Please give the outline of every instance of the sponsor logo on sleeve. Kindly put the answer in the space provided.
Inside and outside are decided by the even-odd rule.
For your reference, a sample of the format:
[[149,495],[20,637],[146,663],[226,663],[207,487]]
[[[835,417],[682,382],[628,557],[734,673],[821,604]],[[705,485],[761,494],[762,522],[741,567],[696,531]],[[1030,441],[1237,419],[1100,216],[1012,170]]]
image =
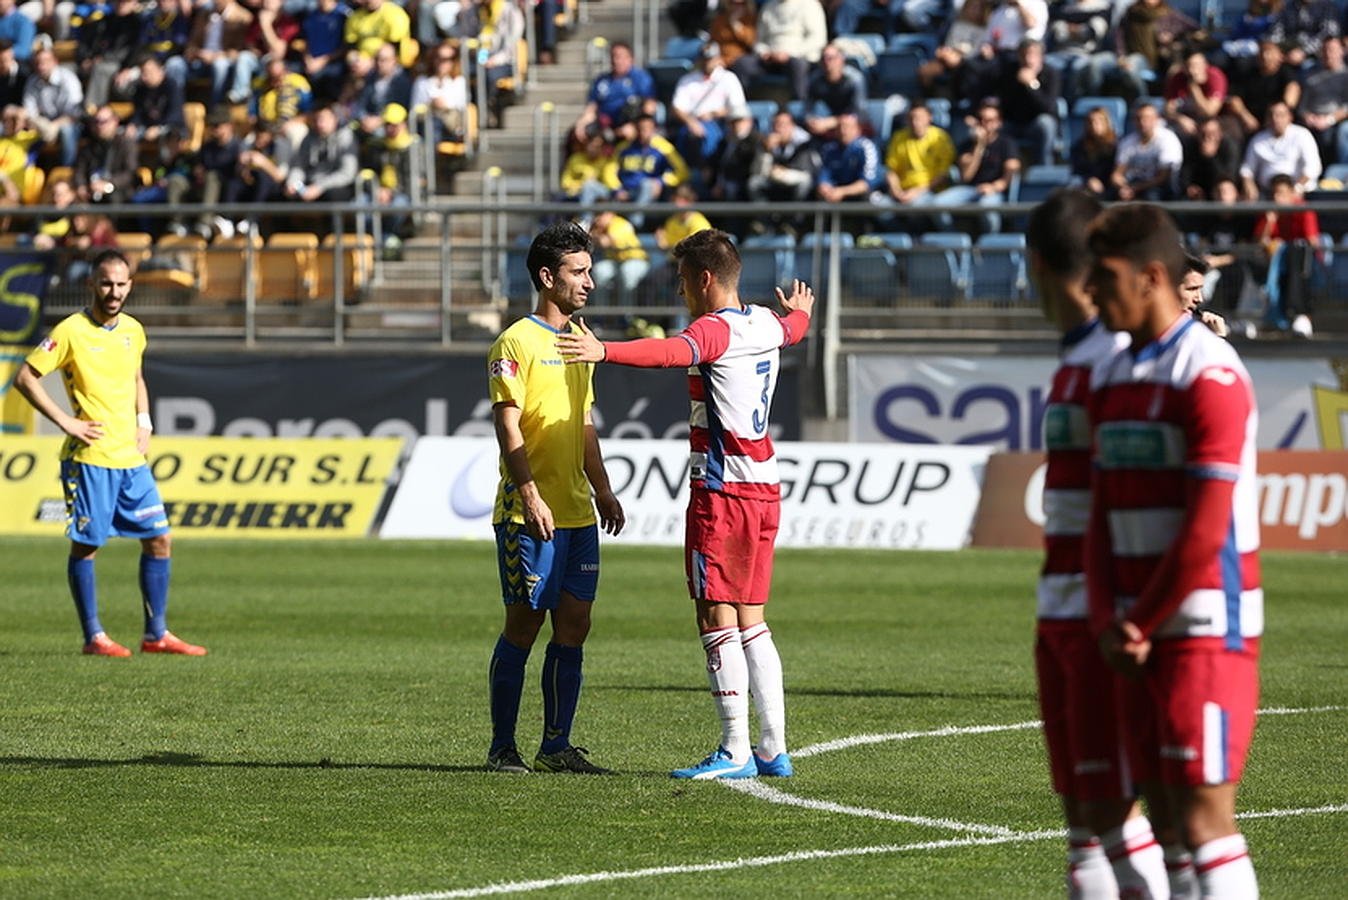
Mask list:
[[56,349],[57,345],[54,339],[49,336],[45,338],[40,342],[39,347],[42,351],[51,352]]
[[502,358],[490,361],[489,372],[490,377],[516,378],[519,366],[517,362],[509,359]]

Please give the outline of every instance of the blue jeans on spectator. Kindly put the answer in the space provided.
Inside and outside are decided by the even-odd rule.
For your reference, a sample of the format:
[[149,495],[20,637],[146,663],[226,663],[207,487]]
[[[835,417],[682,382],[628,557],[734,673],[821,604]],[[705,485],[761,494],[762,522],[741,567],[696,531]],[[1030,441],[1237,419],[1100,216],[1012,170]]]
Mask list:
[[1142,74],[1150,71],[1150,65],[1145,57],[1140,54],[1132,54],[1127,57],[1128,67],[1120,65],[1118,58],[1112,54],[1103,52],[1092,55],[1081,68],[1079,86],[1080,96],[1096,96],[1101,95],[1107,76],[1116,75],[1122,80],[1125,90],[1134,98],[1145,95],[1147,88]]
[[646,259],[634,259],[619,261],[608,259],[601,259],[593,265],[592,275],[596,290],[602,290],[617,281],[616,293],[611,298],[612,302],[619,305],[633,302],[633,296],[637,288],[650,269],[650,261]]
[[678,129],[675,142],[677,147],[688,163],[694,166],[710,165],[716,158],[723,144],[725,132],[722,120],[710,120],[702,122],[704,133],[701,138],[695,137],[686,125]]
[[1014,123],[1006,120],[1004,127],[1007,131],[1020,145],[1029,149],[1029,157],[1035,165],[1052,165],[1054,160],[1054,146],[1058,129],[1058,122],[1054,116],[1046,113],[1037,116],[1028,123]]
[[[1004,195],[998,192],[982,194],[976,185],[953,185],[937,194],[928,202],[931,206],[944,207],[976,204],[985,207],[1001,206],[1005,201]],[[998,213],[990,212],[980,218],[984,233],[996,233],[1000,231],[1001,219]],[[954,217],[947,213],[941,213],[936,217],[940,228],[945,231],[954,230]]]
[[[659,199],[663,190],[663,183],[660,179],[643,177],[634,192],[631,188],[627,188],[631,202],[641,204],[653,203]],[[634,212],[626,217],[635,229],[641,229],[644,223],[644,213]]]
[[556,22],[556,17],[560,10],[559,0],[540,0],[534,11],[538,17],[536,34],[538,45],[536,50],[543,50],[554,51],[557,45],[558,33]]

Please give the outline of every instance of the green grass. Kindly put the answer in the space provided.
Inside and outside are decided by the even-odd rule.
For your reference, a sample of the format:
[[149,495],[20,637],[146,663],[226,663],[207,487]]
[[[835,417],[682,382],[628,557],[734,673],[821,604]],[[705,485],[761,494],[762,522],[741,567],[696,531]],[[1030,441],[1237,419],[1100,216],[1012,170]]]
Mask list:
[[[480,772],[488,735],[485,671],[501,619],[493,550],[488,544],[363,542],[328,544],[179,542],[170,623],[184,637],[210,646],[206,659],[137,656],[129,660],[82,658],[58,541],[0,539],[0,897],[353,897],[450,890],[557,876],[963,838],[967,833],[773,804],[713,784],[673,782],[666,772],[699,759],[718,737],[677,549],[609,548],[586,661],[586,686],[574,738],[621,777],[503,776]],[[770,616],[785,663],[793,746],[851,736],[1036,719],[1030,657],[1036,553],[781,552]],[[1059,827],[1037,730],[876,743],[800,759],[797,779],[773,784],[799,796],[897,813],[1037,831]],[[885,853],[551,888],[541,896],[855,896],[1031,898],[1061,896],[1061,842],[1042,840]],[[1264,706],[1307,707],[1344,704],[1348,621],[1343,558],[1270,555],[1265,566],[1269,621],[1264,647]],[[1348,711],[1262,718],[1240,799],[1244,810],[1288,810],[1348,802]],[[1348,872],[1348,812],[1245,820],[1265,898],[1341,897]],[[134,544],[123,540],[99,554],[102,619],[112,637],[132,646],[141,630]],[[534,661],[521,717],[521,747],[531,756],[541,714]]]

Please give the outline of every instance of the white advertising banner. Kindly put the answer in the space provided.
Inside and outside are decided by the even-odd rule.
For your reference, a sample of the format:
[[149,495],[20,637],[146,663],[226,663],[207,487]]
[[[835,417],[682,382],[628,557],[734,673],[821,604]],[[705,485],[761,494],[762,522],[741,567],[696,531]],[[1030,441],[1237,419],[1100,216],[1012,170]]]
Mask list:
[[[893,446],[782,442],[777,445],[783,492],[779,547],[857,547],[905,549],[956,549],[966,545],[979,498],[982,470],[991,451],[985,447]],[[386,538],[492,538],[491,516],[498,477],[497,448],[493,438],[422,437],[418,440],[379,533]],[[613,542],[681,546],[687,494],[688,445],[681,441],[610,440],[602,443],[610,480],[627,516],[627,528]]]
[[[1041,425],[1051,377],[1059,361],[1052,356],[974,356],[966,357],[854,355],[849,358],[850,438],[855,441],[918,444],[987,445],[1002,451],[1042,450]],[[1348,399],[1329,359],[1244,359],[1256,389],[1260,420],[1258,446],[1262,449],[1335,449],[1344,447],[1343,416],[1334,414],[1335,398]]]

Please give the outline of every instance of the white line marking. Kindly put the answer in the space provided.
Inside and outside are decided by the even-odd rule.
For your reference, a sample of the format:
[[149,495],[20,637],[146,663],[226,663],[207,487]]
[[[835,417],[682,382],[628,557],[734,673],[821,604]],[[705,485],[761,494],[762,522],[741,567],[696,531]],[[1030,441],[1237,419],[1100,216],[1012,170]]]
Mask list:
[[1003,732],[1038,728],[1041,724],[1039,719],[1006,725],[961,726],[944,726],[935,730],[879,734],[864,734],[810,745],[791,752],[792,757],[803,758],[834,751],[864,745],[908,740],[926,737],[942,737]]
[[[1031,832],[1016,832],[1000,836],[958,838],[894,845],[880,845],[832,850],[814,850],[697,864],[677,865],[622,871],[608,871],[561,876],[554,878],[491,884],[477,887],[434,892],[370,897],[364,900],[456,900],[513,893],[524,893],[554,888],[673,875],[727,871],[805,861],[1016,843],[1063,838],[1061,828]],[[1348,804],[1299,809],[1238,813],[1238,818],[1275,818],[1348,811]]]
[[795,796],[755,779],[732,780],[726,779],[721,782],[724,786],[768,802],[826,812],[832,812],[883,820],[1006,837],[1015,833],[1012,829],[1002,826],[960,822],[951,819],[904,815]]
[[[814,744],[792,751],[792,757],[804,758],[828,752],[866,745],[910,740],[920,738],[997,733],[1039,728],[1042,723],[1038,720],[1002,725],[966,726],[944,726],[938,729],[882,734],[865,734]],[[1280,707],[1260,709],[1258,715],[1290,715],[1348,710],[1348,705],[1301,708]]]

